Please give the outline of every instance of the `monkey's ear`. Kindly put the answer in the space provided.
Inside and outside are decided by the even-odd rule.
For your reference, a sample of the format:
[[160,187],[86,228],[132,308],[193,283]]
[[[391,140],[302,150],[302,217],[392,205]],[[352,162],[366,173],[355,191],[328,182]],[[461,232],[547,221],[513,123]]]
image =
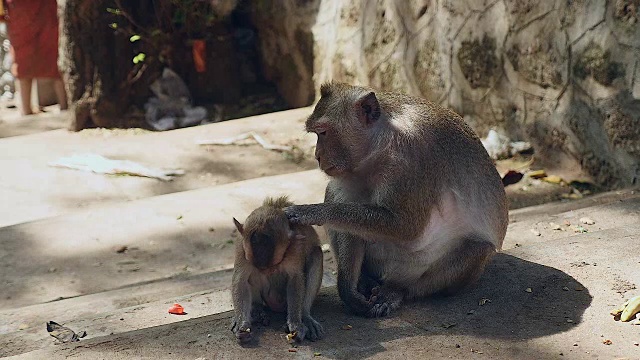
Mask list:
[[381,114],[380,105],[376,97],[374,92],[370,92],[362,97],[356,101],[355,107],[356,113],[359,120],[363,125],[369,126],[375,123],[379,119]]
[[234,216],[233,220],[235,225],[237,229],[242,236],[243,233],[243,224],[241,224]]

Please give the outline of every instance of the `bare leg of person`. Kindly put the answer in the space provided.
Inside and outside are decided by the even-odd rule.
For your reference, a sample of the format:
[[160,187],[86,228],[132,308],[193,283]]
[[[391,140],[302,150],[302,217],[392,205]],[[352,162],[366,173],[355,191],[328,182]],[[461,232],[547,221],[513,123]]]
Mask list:
[[60,107],[60,110],[67,110],[68,108],[68,104],[66,92],[64,83],[62,79],[58,79],[54,81],[54,89],[56,96],[58,102]]
[[21,110],[23,115],[29,115],[34,114],[31,105],[31,97],[33,78],[21,78],[17,80],[19,80],[20,90],[21,106]]

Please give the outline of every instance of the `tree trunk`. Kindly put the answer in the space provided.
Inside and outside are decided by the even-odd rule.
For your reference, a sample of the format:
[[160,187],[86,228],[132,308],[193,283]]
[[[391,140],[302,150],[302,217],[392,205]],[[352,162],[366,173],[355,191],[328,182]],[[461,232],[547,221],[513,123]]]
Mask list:
[[143,117],[127,114],[131,104],[132,85],[127,82],[127,77],[134,68],[129,54],[133,52],[133,47],[128,40],[122,41],[125,36],[117,34],[110,26],[112,20],[105,10],[112,5],[111,1],[99,0],[60,0],[59,5],[60,27],[59,65],[65,81],[70,107],[70,130],[77,131],[91,127],[138,127],[144,125]]

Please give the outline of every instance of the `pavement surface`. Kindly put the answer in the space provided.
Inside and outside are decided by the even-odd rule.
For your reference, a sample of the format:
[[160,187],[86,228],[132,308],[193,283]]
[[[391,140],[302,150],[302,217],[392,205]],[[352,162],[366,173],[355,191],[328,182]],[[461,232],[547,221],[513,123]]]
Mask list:
[[[42,129],[0,139],[0,198],[0,357],[19,359],[210,359],[264,358],[397,359],[406,357],[432,359],[640,359],[640,326],[614,321],[609,311],[631,296],[640,295],[640,192],[632,189],[512,210],[503,251],[495,257],[478,283],[458,295],[446,298],[431,298],[407,304],[387,319],[368,319],[349,315],[335,293],[335,262],[331,251],[325,252],[324,287],[312,311],[327,331],[326,339],[292,348],[284,339],[282,314],[272,314],[271,325],[254,327],[259,339],[248,347],[238,346],[228,328],[233,311],[229,290],[234,241],[238,239],[230,217],[244,218],[268,195],[289,194],[296,203],[320,202],[327,179],[308,155],[297,161],[257,145],[204,148],[195,144],[196,140],[225,138],[254,130],[270,142],[308,149],[310,138],[301,131],[308,108],[162,133],[98,129],[79,133]],[[137,161],[151,166],[184,168],[187,173],[171,182],[135,177],[107,176],[46,166],[49,161],[78,152],[92,152],[115,158]],[[49,319],[87,333],[79,343],[56,345],[44,328]],[[518,185],[506,188],[511,200],[524,195],[530,203],[536,203],[536,192]],[[185,307],[187,316],[168,315],[168,307],[177,301]],[[543,191],[561,192],[560,187],[544,183]],[[318,228],[322,241],[326,243],[325,230]]]

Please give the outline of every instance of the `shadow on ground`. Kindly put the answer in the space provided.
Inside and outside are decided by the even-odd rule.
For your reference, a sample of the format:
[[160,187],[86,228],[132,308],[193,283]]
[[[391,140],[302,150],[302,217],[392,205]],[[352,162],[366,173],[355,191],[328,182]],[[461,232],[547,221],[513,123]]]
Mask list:
[[[426,356],[433,358],[455,354],[460,357],[469,356],[469,344],[480,344],[478,348],[500,348],[500,354],[507,357],[556,358],[525,340],[542,337],[569,330],[580,322],[584,311],[590,304],[592,298],[587,289],[564,272],[505,254],[498,254],[479,283],[457,296],[445,298],[435,298],[409,304],[390,318],[382,319],[366,319],[348,314],[338,298],[334,287],[323,289],[312,312],[324,326],[328,335],[321,341],[303,344],[296,349],[297,354],[311,357],[315,353],[320,353],[322,357],[338,359],[363,359],[390,351],[396,356],[405,353],[415,358]],[[169,325],[143,329],[110,337],[90,339],[77,346],[66,347],[63,352],[65,356],[74,357],[104,356],[115,351],[124,358],[138,354],[158,358],[196,358],[200,356],[211,356],[215,358],[279,358],[288,354],[289,348],[284,339],[284,316],[275,314],[269,327],[256,326],[254,330],[259,339],[256,343],[244,348],[237,345],[228,327],[233,313],[227,313],[195,319]],[[480,299],[490,299],[483,306],[479,305]],[[562,291],[565,285],[571,291]]]

